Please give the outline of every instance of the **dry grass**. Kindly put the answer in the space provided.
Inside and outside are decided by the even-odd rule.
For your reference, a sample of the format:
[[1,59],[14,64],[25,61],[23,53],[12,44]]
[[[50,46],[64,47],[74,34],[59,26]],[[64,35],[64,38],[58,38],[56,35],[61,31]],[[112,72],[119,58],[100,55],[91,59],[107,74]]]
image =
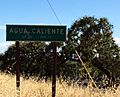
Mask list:
[[[113,92],[109,90],[104,93],[99,93],[94,89],[89,87],[84,89],[80,87],[76,86],[72,87],[74,86],[67,86],[66,83],[63,83],[62,85],[57,82],[57,90],[56,97],[120,97],[120,87],[117,89],[115,93],[113,93]],[[21,92],[21,97],[51,97],[51,82],[49,82],[45,83],[44,81],[38,82],[34,81],[33,79],[25,80],[22,78],[21,79],[21,88],[20,86]],[[15,76],[6,75],[4,74],[0,74],[0,97],[16,97],[15,82]]]

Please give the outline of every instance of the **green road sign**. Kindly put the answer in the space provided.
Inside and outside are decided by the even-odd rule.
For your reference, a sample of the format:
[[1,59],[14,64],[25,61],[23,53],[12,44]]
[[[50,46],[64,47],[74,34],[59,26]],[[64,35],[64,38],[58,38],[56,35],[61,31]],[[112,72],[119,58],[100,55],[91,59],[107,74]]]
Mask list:
[[6,36],[6,40],[9,41],[65,41],[66,39],[66,26],[49,25],[6,25],[6,32],[7,32]]

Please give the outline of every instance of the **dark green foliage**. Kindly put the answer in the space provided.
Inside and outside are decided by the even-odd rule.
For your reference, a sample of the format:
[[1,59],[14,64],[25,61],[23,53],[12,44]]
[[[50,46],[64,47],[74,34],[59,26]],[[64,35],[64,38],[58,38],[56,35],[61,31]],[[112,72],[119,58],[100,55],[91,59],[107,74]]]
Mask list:
[[[45,43],[41,42],[21,42],[20,45],[20,66],[21,64],[20,68],[21,74],[22,74],[26,77],[33,76],[31,75],[35,76],[39,76],[41,78],[45,76],[46,77],[51,76],[51,53],[48,49],[47,45]],[[15,45],[13,45],[8,48],[8,49],[5,53],[4,57],[5,57],[2,64],[1,65],[1,70],[6,72],[8,73],[10,72],[14,74],[16,70],[15,71],[15,67],[16,59],[15,61],[16,52]]]
[[[92,68],[90,71],[93,76],[94,79],[103,78],[102,80],[104,80],[104,78],[102,76],[106,75],[108,77],[106,77],[109,82],[108,84],[110,84],[116,82],[116,79],[120,79],[119,78],[120,71],[118,69],[120,66],[120,51],[118,46],[116,45],[114,39],[113,41],[112,32],[113,34],[112,30],[113,26],[110,24],[106,18],[102,18],[98,19],[93,17],[84,17],[80,19],[79,19],[72,25],[68,34],[68,42],[66,45],[66,47],[70,47],[71,45],[72,44],[77,50],[81,56],[81,57],[85,64],[86,62],[88,66],[88,68]],[[99,71],[100,69],[101,73],[94,74],[94,72]],[[96,69],[96,70],[94,69],[95,67]],[[117,69],[117,73],[116,71]],[[101,83],[101,80],[100,81]]]

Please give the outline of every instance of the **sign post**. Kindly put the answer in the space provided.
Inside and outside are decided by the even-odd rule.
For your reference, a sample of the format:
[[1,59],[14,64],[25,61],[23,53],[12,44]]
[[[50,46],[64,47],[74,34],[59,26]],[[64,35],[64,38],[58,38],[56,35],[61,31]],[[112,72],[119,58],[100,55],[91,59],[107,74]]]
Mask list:
[[55,97],[56,91],[56,54],[57,56],[56,52],[57,54],[56,42],[53,42],[53,59],[52,72],[52,97]]
[[16,84],[18,97],[20,96],[20,54],[19,41],[52,41],[53,43],[53,62],[52,69],[53,67],[52,76],[52,97],[55,97],[56,91],[56,52],[57,54],[56,43],[57,41],[62,42],[66,40],[66,26],[52,25],[6,25],[6,40],[9,41],[16,41]]
[[16,85],[17,97],[20,97],[20,54],[19,41],[16,41]]

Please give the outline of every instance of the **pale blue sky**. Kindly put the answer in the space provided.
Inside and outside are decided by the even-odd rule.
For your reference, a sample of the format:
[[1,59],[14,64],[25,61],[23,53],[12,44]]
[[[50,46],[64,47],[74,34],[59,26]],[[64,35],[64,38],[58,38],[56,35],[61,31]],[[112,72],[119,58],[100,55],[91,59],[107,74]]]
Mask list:
[[[6,42],[6,38],[5,25],[8,24],[50,24],[59,24],[59,23],[53,13],[48,3],[47,4],[47,0],[0,0],[0,52],[4,52],[9,44],[10,43]],[[72,23],[77,19],[87,15],[88,16],[94,16],[98,18],[102,17],[106,17],[112,25],[114,25],[113,33],[113,37],[116,39],[118,44],[120,44],[120,33],[119,35],[120,29],[120,0],[49,0],[49,1],[54,9],[62,24],[67,25],[68,29]]]

